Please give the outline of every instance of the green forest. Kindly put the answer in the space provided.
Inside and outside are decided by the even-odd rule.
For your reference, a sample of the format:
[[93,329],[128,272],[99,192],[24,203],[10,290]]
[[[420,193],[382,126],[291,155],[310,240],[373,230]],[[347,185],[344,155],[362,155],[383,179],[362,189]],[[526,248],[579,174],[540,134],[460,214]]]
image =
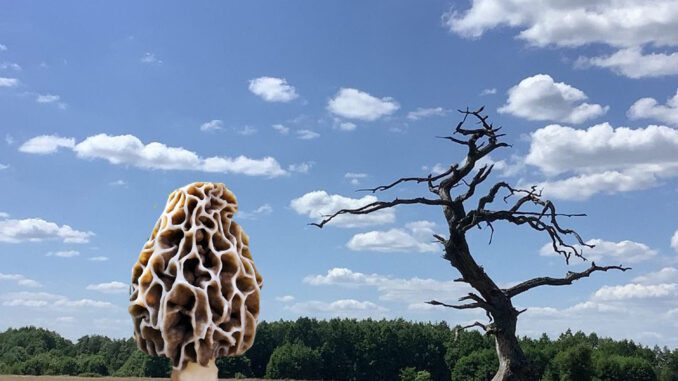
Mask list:
[[[218,359],[219,377],[324,380],[390,380],[417,381],[436,380],[477,381],[490,380],[498,367],[493,339],[475,331],[462,331],[443,323],[418,323],[401,320],[363,320],[343,319],[321,320],[301,318],[295,321],[260,322],[255,343],[244,356]],[[167,359],[150,357],[138,350],[133,339],[113,339],[103,336],[84,336],[74,343],[49,330],[32,326],[0,332],[0,374],[165,377],[169,377],[170,367]],[[538,339],[521,338],[521,345],[531,362],[531,376],[533,380],[612,381],[678,381],[678,349],[650,348],[625,340],[620,341],[568,331],[553,339],[545,335]]]

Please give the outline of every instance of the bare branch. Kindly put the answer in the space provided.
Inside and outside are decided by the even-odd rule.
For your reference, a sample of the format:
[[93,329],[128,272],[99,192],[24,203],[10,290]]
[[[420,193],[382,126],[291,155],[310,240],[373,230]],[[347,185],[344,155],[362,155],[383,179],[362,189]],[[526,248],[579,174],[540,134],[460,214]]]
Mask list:
[[580,272],[568,272],[565,277],[561,278],[541,277],[535,278],[528,280],[510,288],[503,290],[506,295],[510,297],[513,297],[524,292],[536,287],[547,285],[552,286],[570,285],[573,282],[579,279],[590,276],[593,272],[600,271],[606,272],[609,270],[619,270],[623,272],[632,269],[629,267],[623,267],[622,265],[616,266],[597,266],[593,261],[591,265],[587,270]]
[[484,308],[481,304],[477,303],[472,303],[457,305],[448,304],[440,302],[435,300],[430,300],[432,301],[425,302],[425,303],[436,306],[441,306],[449,308],[458,309],[467,309],[480,308]]
[[379,210],[393,207],[399,205],[419,204],[440,206],[449,205],[450,203],[446,201],[438,199],[430,199],[419,197],[420,198],[406,199],[399,199],[397,198],[392,201],[377,201],[363,206],[359,208],[349,209],[342,209],[332,214],[328,215],[319,223],[312,223],[308,224],[321,228],[333,219],[340,215],[346,214],[359,215],[367,214],[375,212]]

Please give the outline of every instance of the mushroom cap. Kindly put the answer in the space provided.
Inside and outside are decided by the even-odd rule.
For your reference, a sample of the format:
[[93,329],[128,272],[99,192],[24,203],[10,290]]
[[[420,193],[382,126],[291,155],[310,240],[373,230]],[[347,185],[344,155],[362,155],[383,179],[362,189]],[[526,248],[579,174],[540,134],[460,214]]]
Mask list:
[[129,311],[133,318],[135,339],[140,349],[150,355],[168,357],[175,369],[183,369],[190,361],[206,366],[211,359],[221,356],[240,355],[250,348],[254,340],[259,310],[262,277],[257,271],[249,249],[249,238],[238,224],[232,219],[237,210],[237,199],[223,184],[197,182],[171,192],[164,210],[132,269],[132,282]]

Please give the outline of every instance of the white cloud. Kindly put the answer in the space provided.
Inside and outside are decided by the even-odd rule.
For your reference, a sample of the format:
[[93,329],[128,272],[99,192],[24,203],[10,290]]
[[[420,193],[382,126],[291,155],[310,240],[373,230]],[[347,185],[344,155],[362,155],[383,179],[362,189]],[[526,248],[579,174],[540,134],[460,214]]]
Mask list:
[[279,133],[282,135],[288,135],[290,130],[289,128],[281,124],[276,124],[272,125],[273,130],[274,129]]
[[359,185],[361,180],[362,180],[368,177],[368,175],[364,173],[359,173],[349,172],[344,175],[345,178],[349,180],[352,185]]
[[[632,105],[627,112],[627,115],[632,119],[650,118],[658,120],[665,123],[678,126],[678,89],[674,96],[668,99],[665,105],[661,105],[653,98],[641,98]],[[678,61],[675,66],[678,67]]]
[[656,186],[662,178],[678,176],[678,130],[665,126],[651,125],[645,128],[632,129],[625,127],[614,128],[606,122],[583,130],[557,125],[550,125],[532,132],[530,150],[525,159],[525,163],[537,167],[548,176],[570,173],[575,175],[564,179],[550,179],[539,184],[546,196],[564,199],[584,200],[598,193],[616,193],[644,189]]
[[470,9],[463,12],[451,11],[443,16],[443,23],[453,32],[465,37],[478,38],[488,30],[504,26],[520,29],[517,37],[532,45],[542,47],[550,45],[569,47],[577,47],[590,44],[601,44],[620,49],[608,57],[579,58],[577,66],[597,66],[611,69],[620,74],[635,78],[678,74],[678,52],[642,54],[643,47],[678,47],[678,4],[673,0],[661,0],[638,2],[624,0],[580,1],[565,2],[558,0],[474,0]]
[[418,120],[424,118],[435,116],[444,116],[447,111],[441,107],[429,108],[421,108],[421,107],[416,110],[412,111],[407,114],[407,118],[411,120]]
[[266,215],[270,215],[273,211],[273,208],[267,203],[260,206],[254,210],[250,212],[238,211],[238,217],[242,219],[255,219],[260,216]]
[[18,243],[25,242],[38,242],[50,239],[59,239],[66,243],[87,243],[95,233],[75,230],[68,225],[61,225],[38,218],[30,218],[26,219],[8,219],[0,220],[0,242]]
[[210,132],[217,131],[223,129],[223,121],[221,120],[215,119],[204,123],[200,126],[200,130],[204,132]]
[[311,140],[320,137],[320,134],[314,131],[306,129],[302,129],[296,131],[297,138],[303,140]]
[[659,77],[678,74],[678,52],[670,53],[655,53],[643,54],[642,48],[636,47],[631,48],[622,49],[608,56],[586,57],[580,57],[576,62],[575,66],[583,68],[591,66],[610,69],[616,73],[633,79]]
[[507,103],[497,110],[501,113],[508,113],[515,116],[531,120],[545,121],[545,120],[565,122],[578,124],[606,113],[609,107],[583,102],[588,98],[582,91],[562,82],[556,82],[547,74],[538,74],[524,79],[517,85],[509,89]]
[[[351,198],[339,195],[331,195],[324,191],[313,191],[291,201],[290,206],[299,214],[306,215],[315,220],[320,220],[325,216],[342,209],[352,209],[361,207],[379,200],[370,194],[358,199]],[[391,208],[386,208],[373,213],[362,215],[339,215],[328,224],[333,226],[351,228],[391,223],[395,221],[395,211]]]
[[56,136],[40,136],[29,140],[20,147],[21,152],[45,154],[54,152],[60,147],[72,148],[79,158],[88,159],[106,159],[110,164],[125,165],[131,165],[145,169],[178,170],[193,170],[197,171],[242,174],[252,176],[263,176],[274,177],[283,175],[287,173],[274,158],[251,159],[242,155],[234,158],[217,156],[205,158],[199,157],[196,153],[180,147],[170,147],[158,142],[153,142],[146,144],[133,135],[121,135],[113,136],[105,134],[98,134],[87,138],[78,144],[71,138],[67,139]]
[[436,252],[441,250],[439,244],[435,243],[433,238],[435,223],[428,221],[418,221],[406,224],[405,229],[395,228],[384,231],[372,231],[364,233],[360,233],[353,236],[346,245],[350,250],[357,251],[400,252]]
[[124,180],[120,179],[109,183],[109,185],[113,186],[117,186],[122,187],[127,186],[127,184]]
[[608,301],[636,299],[648,299],[673,298],[678,297],[678,283],[646,284],[641,284],[632,283],[618,286],[604,286],[595,292],[593,296],[593,300]]
[[311,161],[307,162],[303,162],[294,164],[290,164],[287,169],[291,172],[303,173],[304,174],[308,173],[309,171],[315,163],[314,161]]
[[0,299],[3,306],[14,307],[26,307],[39,308],[48,307],[57,309],[70,308],[74,309],[79,308],[114,308],[114,305],[108,302],[100,301],[89,299],[84,299],[72,300],[65,296],[43,292],[30,292],[25,291],[8,293],[0,295]]
[[11,69],[17,71],[21,71],[22,69],[22,67],[18,64],[10,62],[3,62],[1,63],[0,64],[0,70],[4,70]]
[[73,250],[69,250],[67,251],[48,252],[45,256],[54,256],[64,258],[70,258],[75,257],[80,255],[81,254],[77,251]]
[[338,315],[343,316],[348,315],[352,315],[357,312],[370,314],[388,311],[385,307],[380,306],[374,303],[367,301],[360,301],[353,299],[343,299],[330,302],[314,301],[300,302],[285,308],[298,313],[327,313],[333,315]]
[[36,98],[36,102],[39,103],[52,103],[57,102],[60,100],[60,96],[56,95],[48,94],[42,95],[38,94]]
[[0,44],[0,51],[6,51],[7,49],[6,45],[2,44]]
[[392,114],[400,108],[399,104],[392,98],[388,97],[380,98],[375,97],[365,92],[351,88],[341,88],[335,96],[328,102],[327,109],[334,114],[345,118],[369,121],[373,121],[385,116]]
[[311,275],[304,278],[302,282],[314,286],[337,286],[349,288],[359,288],[366,287],[373,288],[378,292],[380,300],[410,304],[422,303],[433,299],[445,302],[455,301],[460,297],[466,294],[471,290],[468,285],[450,280],[442,281],[426,278],[400,278],[377,274],[367,274],[353,271],[347,268],[332,268],[324,275]]
[[639,46],[645,44],[653,44],[659,46],[678,46],[678,30],[676,22],[678,18],[678,4],[671,0],[642,1],[610,0],[591,2],[586,1],[532,0],[474,0],[470,9],[463,12],[449,12],[443,19],[444,23],[452,31],[466,37],[480,37],[488,30],[503,26],[521,29],[518,37],[533,45],[540,46],[552,45],[573,47],[596,43],[601,43],[618,47]]
[[249,126],[244,126],[236,131],[239,135],[248,136],[255,134],[258,130],[256,128]]
[[633,283],[650,284],[675,283],[678,283],[678,269],[671,267],[665,267],[657,271],[633,278]]
[[19,82],[19,80],[15,78],[0,77],[0,87],[14,87],[18,86]]
[[[591,248],[575,245],[578,249],[582,250],[584,257],[591,261],[599,262],[619,264],[637,263],[651,259],[657,255],[657,251],[642,243],[626,240],[615,242],[607,241],[600,239],[592,239],[585,242],[589,245],[594,245],[595,247]],[[552,244],[548,243],[543,246],[540,250],[540,255],[546,256],[559,255],[553,251]]]
[[111,281],[113,282],[95,284],[91,284],[86,287],[87,290],[95,291],[99,292],[112,294],[117,293],[127,293],[129,290],[129,286],[128,284],[116,281]]
[[483,89],[480,94],[481,96],[492,95],[496,94],[497,93],[497,89],[495,88],[486,88],[488,89]]
[[81,308],[111,308],[115,306],[109,302],[87,299],[70,300],[66,298],[58,300],[52,304],[56,307]]
[[101,262],[108,261],[109,259],[108,257],[102,256],[94,256],[96,257],[92,257],[88,258],[88,260],[97,262]]
[[0,220],[3,219],[5,219],[9,217],[10,215],[8,213],[4,212],[0,212]]
[[677,253],[678,251],[678,230],[675,231],[671,239],[671,246]]
[[[678,309],[678,270],[671,268],[665,268],[656,272],[641,275],[633,279],[632,283],[602,286],[587,299],[565,308],[543,307],[529,307],[521,319],[519,333],[537,337],[544,332],[556,336],[568,328],[598,333],[598,335],[637,340],[646,345],[664,345],[675,346],[678,342],[674,334],[676,313]],[[647,334],[648,322],[651,322],[653,334]]]
[[334,128],[338,129],[342,131],[352,131],[356,129],[357,125],[351,122],[346,122],[338,121],[340,122],[335,123]]
[[75,139],[71,138],[64,138],[57,135],[42,135],[30,139],[22,144],[19,148],[19,151],[32,154],[49,154],[57,152],[61,147],[71,149],[75,147]]
[[249,81],[249,90],[256,95],[268,102],[289,102],[299,97],[295,89],[295,88],[287,83],[286,79],[282,78],[270,77],[264,76]]
[[28,278],[23,275],[19,274],[6,274],[0,273],[0,281],[14,281],[20,286],[35,288],[43,287],[40,283],[34,280]]
[[161,64],[164,62],[163,61],[157,58],[154,53],[148,52],[147,52],[141,57],[140,62],[147,64]]
[[295,297],[290,295],[283,295],[285,296],[280,296],[275,298],[276,301],[279,301],[285,303],[291,302],[295,300]]
[[11,165],[5,164],[0,163],[0,170],[4,170],[9,168],[10,166]]

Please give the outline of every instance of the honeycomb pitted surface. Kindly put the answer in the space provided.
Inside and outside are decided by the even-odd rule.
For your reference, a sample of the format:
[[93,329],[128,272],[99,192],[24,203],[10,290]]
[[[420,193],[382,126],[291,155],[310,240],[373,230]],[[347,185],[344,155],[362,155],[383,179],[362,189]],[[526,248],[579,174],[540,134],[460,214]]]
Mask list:
[[165,208],[132,270],[132,282],[129,311],[133,318],[135,339],[140,349],[151,355],[168,357],[175,369],[182,369],[191,361],[205,366],[216,357],[238,355],[250,348],[254,340],[258,316],[262,279],[256,268],[249,249],[249,238],[233,218],[237,210],[236,197],[222,183],[193,183],[174,191],[169,197]]

